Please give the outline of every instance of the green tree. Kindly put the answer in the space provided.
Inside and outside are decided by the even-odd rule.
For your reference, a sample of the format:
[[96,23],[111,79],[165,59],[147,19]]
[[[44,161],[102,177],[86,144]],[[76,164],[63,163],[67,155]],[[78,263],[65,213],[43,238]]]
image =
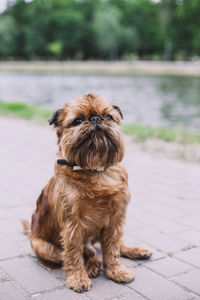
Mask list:
[[0,21],[0,56],[8,58],[13,56],[15,51],[15,45],[17,36],[16,27],[16,23],[13,17],[8,15],[3,15],[5,16],[1,16]]
[[51,40],[54,42],[58,42],[62,43],[62,57],[72,58],[77,55],[78,51],[79,53],[81,49],[81,43],[83,31],[82,29],[82,25],[84,22],[83,16],[80,12],[73,9],[64,9],[60,8],[55,11],[51,11],[49,29],[50,32],[51,30]]
[[6,58],[11,57],[15,58],[28,59],[40,58],[44,59],[48,58],[61,59],[120,59],[124,57],[136,54],[140,59],[156,57],[162,57],[167,60],[175,58],[181,54],[181,58],[189,58],[195,55],[200,55],[200,0],[161,0],[157,4],[151,0],[34,0],[30,2],[23,0],[17,0],[4,13],[0,15],[0,58]]
[[[159,4],[155,3],[150,0],[128,0],[124,1],[118,0],[109,0],[111,4],[115,4],[119,8],[122,13],[122,22],[123,26],[131,29],[135,34],[136,49],[138,54],[140,58],[147,57],[155,53],[157,54],[161,53],[163,46],[163,42],[161,33],[160,29],[159,10]],[[129,46],[134,39],[130,39],[128,44]]]
[[175,52],[182,52],[186,59],[192,55],[200,55],[200,4],[200,0],[183,0],[177,5],[176,16],[176,29],[174,33]]
[[103,53],[104,56],[113,59],[118,57],[118,53],[120,40],[120,37],[122,29],[120,22],[120,12],[116,7],[110,6],[104,6],[96,12],[94,19],[94,28],[96,36],[96,41],[99,51],[99,53]]
[[176,20],[177,0],[162,0],[159,6],[160,10],[159,9],[160,19],[160,24],[161,32],[163,39],[163,59],[166,60],[172,60],[176,45],[176,41],[174,38],[174,34],[177,29],[176,25],[175,27]]

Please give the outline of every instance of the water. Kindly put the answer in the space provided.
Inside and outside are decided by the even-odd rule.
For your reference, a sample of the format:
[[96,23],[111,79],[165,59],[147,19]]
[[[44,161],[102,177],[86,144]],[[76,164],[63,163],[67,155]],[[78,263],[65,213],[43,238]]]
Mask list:
[[190,130],[199,130],[200,126],[200,78],[195,77],[151,76],[119,76],[87,75],[51,74],[3,73],[0,73],[0,99],[7,101],[19,101],[37,104],[49,108],[57,109],[74,97],[91,92],[100,94],[112,100],[112,102],[120,107],[124,115],[125,122],[130,123],[138,123],[146,125],[159,126],[179,126],[184,127]]

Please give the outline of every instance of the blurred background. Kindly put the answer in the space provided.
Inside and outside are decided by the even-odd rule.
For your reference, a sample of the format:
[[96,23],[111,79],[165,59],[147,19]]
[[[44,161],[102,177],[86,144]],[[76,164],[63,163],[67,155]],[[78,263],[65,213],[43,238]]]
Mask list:
[[178,128],[192,132],[198,131],[200,123],[200,12],[200,0],[74,0],[0,0],[0,91],[1,107],[6,102],[19,102],[39,105],[51,110],[61,106],[72,98],[84,93],[92,92],[101,94],[120,106],[124,114],[126,123],[155,127]]
[[69,290],[64,288],[65,275],[58,269],[52,270],[44,266],[35,256],[26,237],[22,235],[22,227],[18,219],[24,218],[30,220],[38,195],[51,176],[56,158],[56,140],[55,131],[48,124],[48,119],[54,110],[58,109],[73,98],[86,93],[97,93],[109,99],[121,108],[124,118],[122,125],[124,135],[126,154],[124,162],[128,170],[130,191],[133,196],[128,211],[125,240],[129,244],[146,244],[152,247],[154,253],[149,262],[126,262],[131,268],[136,266],[136,281],[126,286],[120,286],[104,278],[103,273],[94,283],[88,295],[90,299],[182,299],[200,299],[200,191],[199,186],[200,164],[200,0],[0,0],[0,168],[1,172],[0,191],[0,299],[75,299]]
[[100,0],[16,0],[1,0],[1,6],[0,37],[1,41],[0,48],[0,53],[1,59],[69,59],[77,60],[99,59],[101,60],[136,59],[167,60],[194,59],[200,55],[200,34],[199,30],[200,26],[200,0]]

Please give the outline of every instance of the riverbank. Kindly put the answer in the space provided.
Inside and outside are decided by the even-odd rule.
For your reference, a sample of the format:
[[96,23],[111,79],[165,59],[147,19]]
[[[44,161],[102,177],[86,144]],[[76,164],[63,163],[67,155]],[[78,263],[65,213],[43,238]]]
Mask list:
[[86,74],[118,75],[163,75],[186,76],[200,76],[200,61],[190,62],[184,62],[180,61],[174,62],[148,61],[25,61],[2,61],[0,64],[0,71],[7,72],[13,72],[54,73]]
[[[129,135],[133,141],[137,144],[139,148],[143,150],[148,151],[157,155],[164,155],[170,158],[176,158],[181,159],[192,162],[200,162],[200,132],[189,132],[179,128],[156,127],[140,125],[141,124],[130,124],[122,123],[122,129],[125,135]],[[0,101],[0,115],[15,117],[33,121],[42,125],[47,124],[48,119],[51,115],[53,111],[34,105],[29,105],[24,103],[16,102],[8,102]]]

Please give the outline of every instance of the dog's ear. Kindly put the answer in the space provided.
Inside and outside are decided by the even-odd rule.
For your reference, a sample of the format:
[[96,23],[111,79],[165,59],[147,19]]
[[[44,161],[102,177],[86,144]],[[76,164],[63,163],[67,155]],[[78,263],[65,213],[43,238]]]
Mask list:
[[123,120],[123,115],[119,107],[115,105],[113,105],[113,107],[116,111],[117,110]]
[[58,118],[61,111],[61,109],[60,109],[56,111],[52,114],[52,115],[48,121],[49,125],[55,124],[54,125],[55,127],[58,126]]

